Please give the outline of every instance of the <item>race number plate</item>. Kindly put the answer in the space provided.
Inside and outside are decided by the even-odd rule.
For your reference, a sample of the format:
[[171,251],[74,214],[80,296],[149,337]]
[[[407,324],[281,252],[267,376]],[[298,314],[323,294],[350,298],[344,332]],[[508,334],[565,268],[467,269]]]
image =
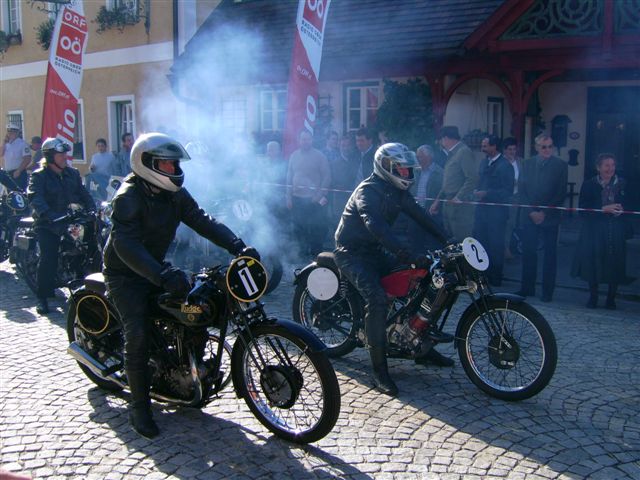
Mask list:
[[489,258],[486,251],[479,241],[471,237],[466,237],[462,243],[462,248],[464,256],[468,263],[475,269],[481,271],[486,271],[489,265]]
[[324,267],[319,267],[312,270],[307,279],[307,290],[313,298],[323,301],[333,298],[338,291],[339,285],[339,279],[332,270]]
[[264,293],[267,287],[268,279],[266,270],[260,262],[250,257],[243,256],[237,258],[232,261],[227,271],[226,278],[227,286],[233,297],[242,302],[252,302],[258,300]]
[[253,213],[253,209],[247,200],[240,199],[233,202],[232,210],[235,217],[239,220],[245,222],[249,221],[251,218]]

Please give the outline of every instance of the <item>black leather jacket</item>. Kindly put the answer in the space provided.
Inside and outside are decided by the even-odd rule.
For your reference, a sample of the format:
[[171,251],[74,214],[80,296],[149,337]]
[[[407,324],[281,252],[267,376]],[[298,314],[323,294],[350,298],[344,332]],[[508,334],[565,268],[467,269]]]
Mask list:
[[49,229],[57,233],[64,231],[65,225],[51,224],[51,220],[63,216],[68,212],[69,204],[74,203],[81,204],[85,210],[96,210],[95,202],[83,185],[80,175],[77,169],[70,167],[64,168],[59,175],[51,168],[44,166],[33,172],[27,190],[27,195],[32,208],[36,227]]
[[142,277],[156,285],[161,285],[160,274],[165,255],[174,237],[178,225],[182,222],[204,237],[236,255],[245,245],[231,230],[205,213],[184,187],[175,193],[164,191],[153,193],[145,181],[134,175],[129,175],[113,198],[112,229],[104,251],[104,262],[103,271],[106,276]]
[[401,211],[419,224],[422,228],[445,245],[446,237],[439,227],[416,202],[413,196],[409,191],[399,189],[376,175],[372,174],[358,185],[348,201],[335,234],[336,247],[351,250],[377,250],[380,245],[393,254],[397,255],[403,252],[409,252],[409,246],[401,242],[394,234],[391,227]]

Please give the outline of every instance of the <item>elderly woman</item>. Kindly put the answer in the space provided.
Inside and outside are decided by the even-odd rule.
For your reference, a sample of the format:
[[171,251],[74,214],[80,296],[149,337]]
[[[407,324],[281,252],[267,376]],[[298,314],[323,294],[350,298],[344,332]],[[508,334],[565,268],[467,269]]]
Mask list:
[[602,210],[599,212],[581,212],[582,222],[581,230],[572,268],[572,274],[588,282],[590,293],[586,308],[596,308],[598,301],[598,283],[608,283],[608,291],[605,305],[606,309],[616,309],[615,297],[618,284],[626,282],[627,278],[625,270],[626,258],[626,246],[630,225],[623,214],[625,202],[625,181],[616,175],[616,160],[613,154],[604,153],[599,155],[596,161],[597,175],[583,183],[579,198],[579,208]]

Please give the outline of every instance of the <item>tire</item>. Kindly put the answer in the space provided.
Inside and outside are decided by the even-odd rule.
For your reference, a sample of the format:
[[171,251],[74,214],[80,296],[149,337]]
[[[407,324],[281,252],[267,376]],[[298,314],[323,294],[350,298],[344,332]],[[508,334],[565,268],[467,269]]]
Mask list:
[[17,270],[24,279],[27,285],[36,296],[38,294],[37,281],[37,269],[39,258],[39,246],[34,238],[34,241],[33,247],[26,250],[17,250],[16,263]]
[[268,275],[268,282],[267,287],[265,291],[265,295],[275,290],[280,283],[283,275],[283,267],[281,262],[278,256],[270,254],[264,257],[261,261],[265,267],[267,271]]
[[[518,401],[532,397],[544,389],[553,376],[557,362],[557,348],[554,334],[544,317],[533,307],[525,303],[515,303],[500,299],[487,299],[489,309],[495,316],[499,331],[495,334],[489,326],[491,319],[489,312],[482,314],[472,308],[463,316],[459,329],[459,339],[458,350],[460,361],[467,375],[476,386],[493,397],[509,401]],[[509,345],[501,342],[506,339]],[[499,351],[500,346],[505,349]]]
[[262,424],[279,437],[291,442],[305,444],[319,440],[330,432],[338,419],[341,399],[339,386],[334,370],[324,352],[313,352],[302,339],[281,326],[259,325],[251,329],[251,337],[246,331],[235,342],[232,357],[232,372],[234,384],[238,395],[243,398],[251,411]]
[[293,320],[309,329],[324,342],[327,348],[327,355],[331,358],[341,357],[353,351],[357,345],[354,318],[359,318],[361,310],[353,297],[344,297],[341,288],[333,299],[322,301],[312,297],[306,287],[308,281],[306,277],[299,279],[294,295],[292,307]]
[[[76,342],[87,352],[95,358],[103,363],[111,361],[121,361],[124,354],[124,333],[117,314],[107,301],[91,292],[85,292],[75,296],[69,303],[69,308],[67,314],[67,332],[69,343]],[[79,323],[83,321],[88,325],[101,325],[104,321],[104,309],[98,300],[88,299],[82,305],[81,315],[84,317],[79,322],[76,318],[76,310],[80,299],[91,296],[102,299],[109,310],[109,324],[104,332],[98,335],[91,334]],[[79,367],[88,378],[99,387],[108,391],[121,391],[122,387],[116,383],[94,373],[86,366],[78,362]],[[121,358],[117,360],[106,352],[117,352]]]

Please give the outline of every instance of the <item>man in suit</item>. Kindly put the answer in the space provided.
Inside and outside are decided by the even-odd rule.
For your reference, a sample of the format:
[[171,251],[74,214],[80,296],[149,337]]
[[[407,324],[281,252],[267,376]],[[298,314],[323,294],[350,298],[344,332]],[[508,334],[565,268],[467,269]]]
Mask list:
[[375,149],[373,142],[373,135],[369,129],[362,127],[356,133],[356,145],[359,155],[359,166],[356,173],[354,188],[363,180],[369,177],[373,172],[373,165]]
[[517,142],[515,138],[509,137],[504,140],[502,144],[503,151],[503,156],[508,160],[514,171],[514,182],[513,195],[510,202],[514,204],[509,210],[509,215],[505,231],[505,260],[513,259],[516,252],[511,252],[510,245],[512,234],[515,228],[519,226],[518,219],[519,205],[518,194],[518,183],[520,172],[522,168],[522,159],[517,154]]
[[537,274],[537,255],[538,239],[542,238],[544,252],[542,282],[542,301],[551,302],[555,285],[557,265],[557,243],[561,212],[555,209],[544,208],[544,206],[562,206],[566,197],[567,188],[568,166],[563,160],[553,155],[553,139],[544,132],[535,138],[535,147],[538,154],[524,162],[520,175],[518,189],[520,200],[524,205],[533,205],[533,207],[522,207],[520,213],[523,230],[523,261],[521,289],[516,294],[524,296],[531,296],[535,294],[535,285]]
[[[417,202],[421,206],[428,212],[430,207],[442,188],[443,174],[443,169],[434,161],[435,153],[432,147],[428,145],[422,145],[416,151],[416,157],[420,166],[420,170],[410,191],[415,197]],[[423,230],[419,228],[415,222],[409,222],[407,217],[401,215],[397,222],[405,221],[407,225],[407,233],[411,247],[417,252],[423,253],[427,250],[441,247],[431,236],[425,234]],[[441,215],[437,214],[431,217],[441,227],[442,221]]]
[[514,171],[511,165],[500,152],[500,139],[494,135],[489,135],[482,140],[481,147],[486,156],[480,165],[478,185],[474,193],[475,200],[482,204],[476,206],[473,235],[485,248],[489,257],[489,267],[486,273],[489,283],[494,286],[501,286],[504,261],[505,236],[504,235],[509,211],[507,206],[484,205],[481,203],[508,203],[512,196],[514,180]]
[[441,130],[441,145],[447,151],[448,156],[444,171],[442,188],[438,196],[438,200],[433,202],[429,210],[431,215],[436,215],[440,210],[440,204],[444,203],[443,210],[444,224],[445,228],[456,240],[461,241],[471,234],[474,218],[474,206],[460,203],[473,200],[473,192],[477,184],[479,164],[469,147],[461,142],[457,126],[444,126]]

